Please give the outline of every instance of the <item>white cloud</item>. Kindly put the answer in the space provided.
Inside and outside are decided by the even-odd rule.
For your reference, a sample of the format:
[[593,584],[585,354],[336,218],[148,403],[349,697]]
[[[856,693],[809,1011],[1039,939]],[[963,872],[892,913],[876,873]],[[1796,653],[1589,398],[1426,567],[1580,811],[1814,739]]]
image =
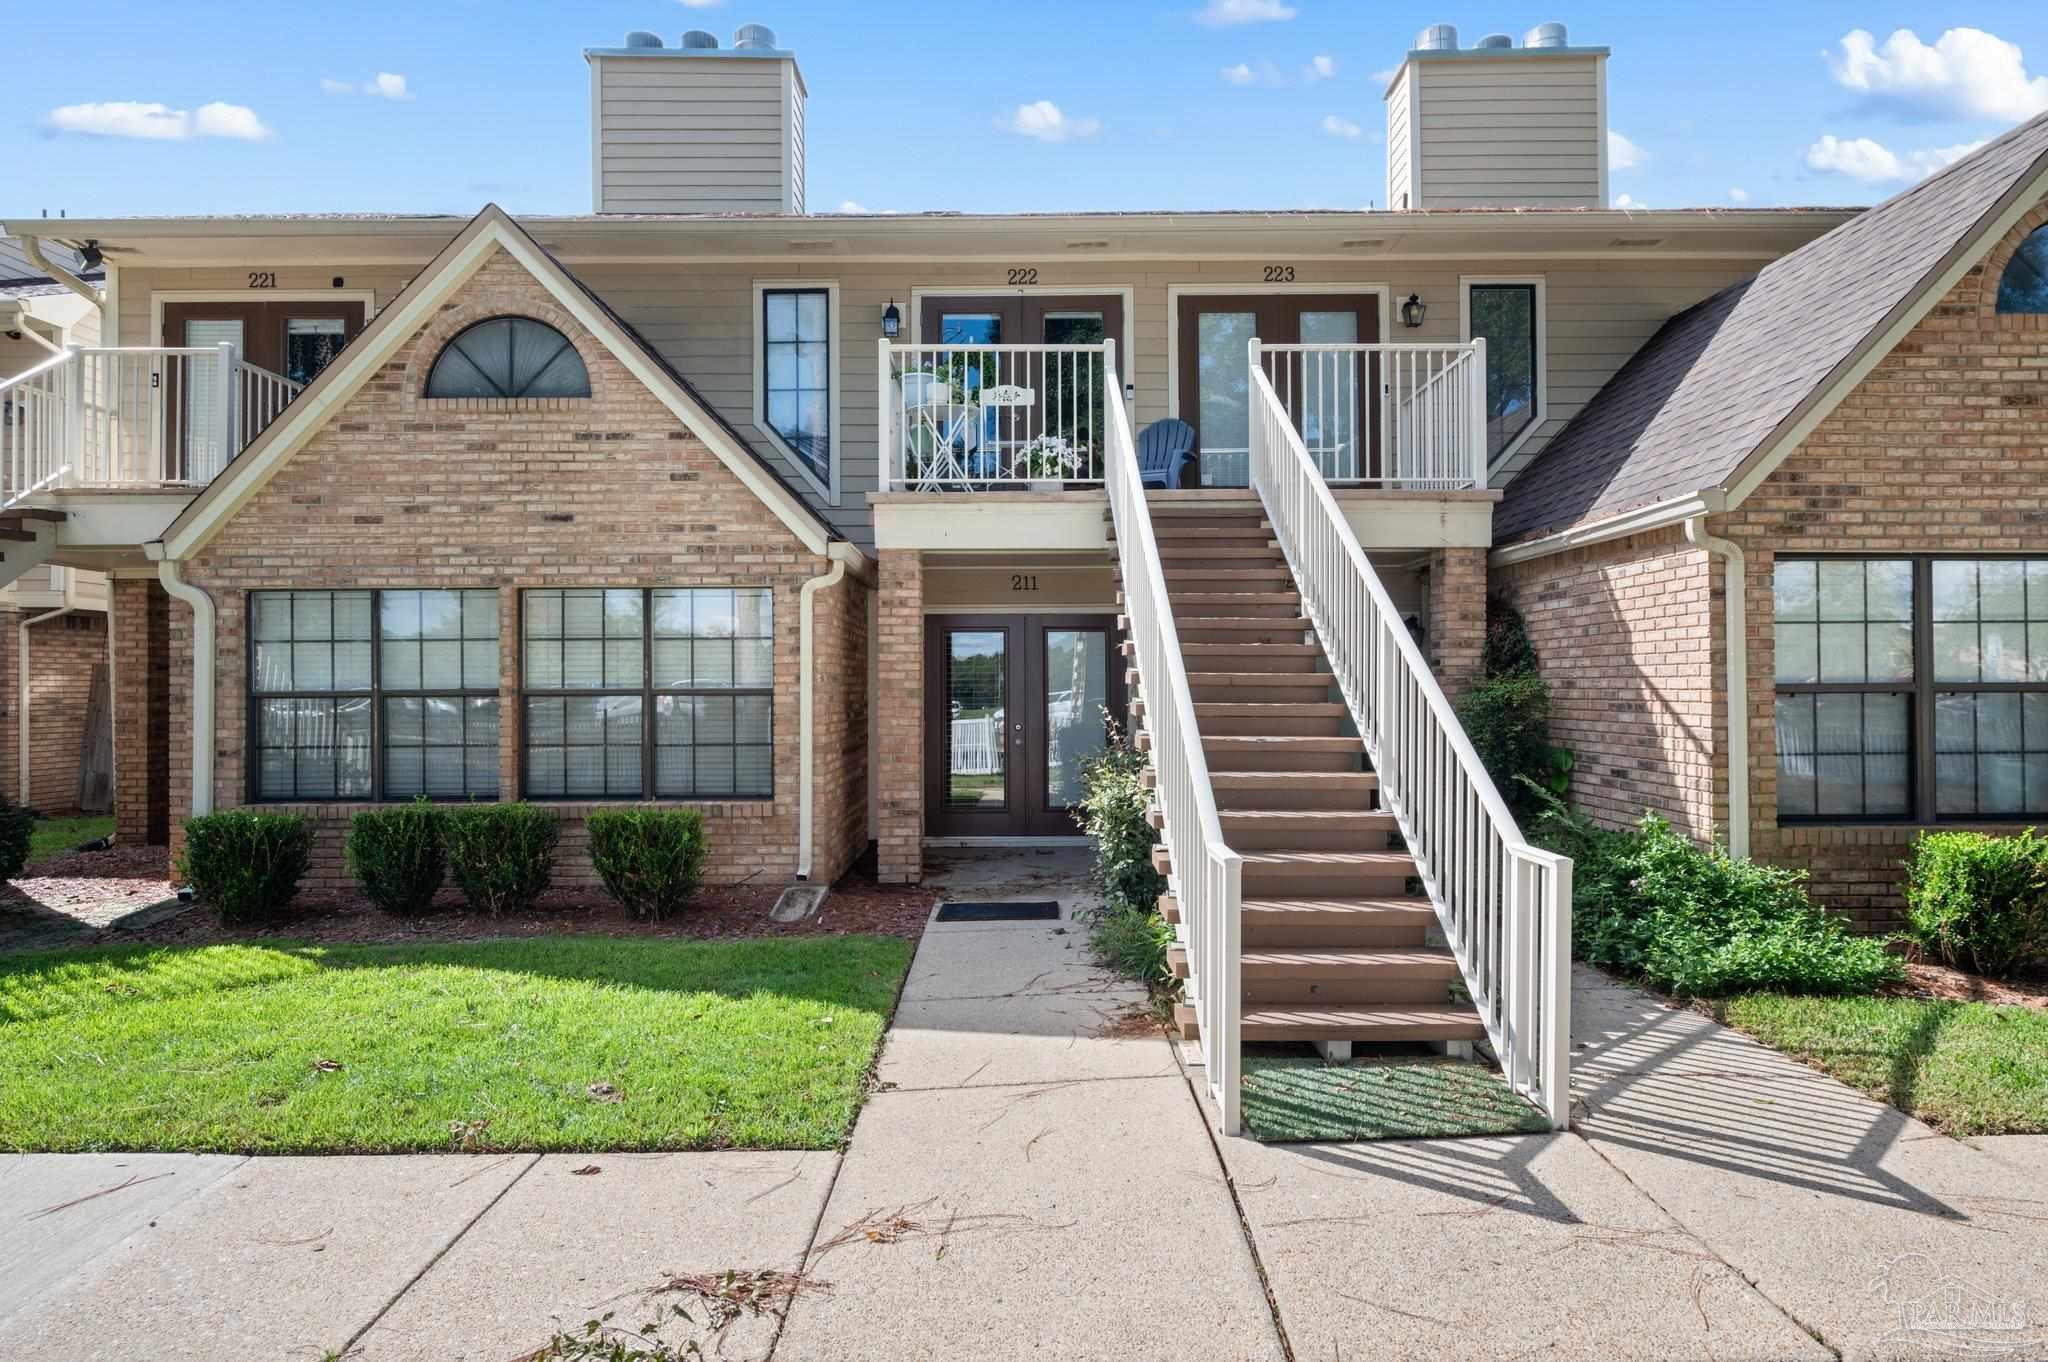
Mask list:
[[1207,4],[1195,17],[1197,22],[1214,27],[1224,27],[1263,22],[1286,21],[1296,17],[1298,11],[1281,0],[1208,0]]
[[1946,167],[1982,146],[1982,141],[1937,148],[1922,149],[1899,154],[1871,138],[1863,137],[1844,139],[1828,133],[1811,145],[1805,154],[1805,162],[1812,169],[1840,174],[1869,183],[1917,180]]
[[1336,73],[1336,62],[1331,56],[1319,54],[1313,57],[1304,72],[1304,79],[1310,82],[1333,78]]
[[209,102],[194,111],[172,109],[158,102],[107,101],[61,106],[48,115],[48,125],[58,131],[92,135],[153,140],[184,140],[195,136],[218,137],[242,140],[265,140],[273,135],[251,108],[220,102]]
[[685,8],[694,9],[704,9],[715,8],[722,4],[724,0],[678,0]]
[[320,82],[321,91],[330,95],[346,95],[361,94],[396,101],[407,101],[413,98],[405,75],[381,71],[371,79],[360,84],[324,77]]
[[1731,187],[1728,191],[1728,196],[1731,201],[1738,204],[1747,203],[1751,196],[1746,189],[1739,187]]
[[1838,52],[1823,54],[1838,85],[1932,116],[1961,115],[2017,122],[2048,111],[2048,75],[2028,76],[2020,46],[1977,28],[1951,28],[1930,45],[1921,41],[1913,30],[1897,29],[1880,47],[1870,32],[1856,28],[1842,38]]
[[1650,154],[1621,132],[1610,129],[1607,134],[1608,161],[1611,170],[1622,171],[1637,169],[1647,162]]
[[837,211],[843,214],[865,215],[870,211],[864,205],[852,200],[841,201]]
[[1013,113],[996,119],[996,126],[1000,129],[1049,143],[1055,143],[1091,137],[1101,129],[1099,120],[1092,117],[1069,118],[1050,100],[1041,100],[1019,105]]
[[1636,200],[1629,194],[1623,193],[1613,198],[1612,207],[1621,210],[1647,211],[1650,205]]
[[1321,129],[1330,135],[1346,139],[1357,139],[1363,136],[1363,130],[1359,124],[1353,121],[1333,114],[1325,116],[1321,122]]
[[321,78],[320,85],[322,92],[331,95],[345,95],[355,93],[357,88],[354,83],[330,78]]
[[1370,73],[1371,79],[1374,83],[1383,87],[1392,82],[1394,78],[1399,72],[1400,67],[1393,67],[1374,71]]
[[1286,83],[1278,69],[1271,61],[1261,61],[1255,64],[1241,62],[1234,66],[1223,68],[1220,74],[1227,83],[1239,86],[1261,85],[1276,86]]

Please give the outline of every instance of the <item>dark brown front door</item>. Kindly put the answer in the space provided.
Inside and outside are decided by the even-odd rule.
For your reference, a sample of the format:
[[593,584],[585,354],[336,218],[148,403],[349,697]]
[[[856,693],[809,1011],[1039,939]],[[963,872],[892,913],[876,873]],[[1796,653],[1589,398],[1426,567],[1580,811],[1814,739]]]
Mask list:
[[931,835],[977,837],[1071,836],[1079,833],[1070,811],[1081,797],[1080,768],[1106,742],[1105,713],[1121,714],[1124,694],[1122,661],[1114,655],[1112,620],[1104,615],[957,615],[931,617],[927,626],[926,822]]
[[[1260,295],[1183,295],[1178,301],[1178,416],[1196,429],[1201,486],[1244,486],[1248,480],[1250,389],[1247,343],[1255,337],[1268,344],[1369,344],[1378,341],[1378,297],[1358,294],[1264,294]],[[1285,354],[1269,356],[1268,373],[1331,481],[1348,481],[1377,476],[1379,433],[1373,410],[1378,378],[1376,361],[1358,363],[1302,362]]]
[[[1107,442],[1104,421],[1104,368],[1098,355],[1019,350],[952,362],[950,367],[968,400],[985,387],[1004,385],[1027,389],[1033,396],[1026,405],[990,409],[981,414],[984,427],[972,441],[966,464],[973,477],[1028,478],[1032,470],[1017,458],[1018,451],[1041,435],[1057,436],[1085,455],[1072,473],[1084,479],[1099,475],[1099,458]],[[926,297],[921,304],[919,342],[924,345],[999,346],[1094,346],[1123,337],[1124,317],[1121,295],[1004,294]],[[1128,371],[1129,359],[1120,356],[1120,367]]]
[[[212,347],[225,342],[235,344],[243,362],[273,372],[301,385],[310,382],[364,326],[363,302],[337,299],[304,301],[235,301],[168,303],[164,306],[162,344],[168,347]],[[175,366],[166,374],[165,395],[168,471],[170,478],[187,476],[185,450],[216,417],[201,404],[189,403],[180,388]]]

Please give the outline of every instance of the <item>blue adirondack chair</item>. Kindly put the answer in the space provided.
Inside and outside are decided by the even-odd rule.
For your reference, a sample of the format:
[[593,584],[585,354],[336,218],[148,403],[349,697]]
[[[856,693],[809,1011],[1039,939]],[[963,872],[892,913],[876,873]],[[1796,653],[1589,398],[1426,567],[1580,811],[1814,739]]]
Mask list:
[[1184,477],[1195,460],[1194,448],[1195,430],[1187,423],[1174,417],[1151,422],[1137,437],[1137,451],[1142,486],[1173,490],[1180,488]]

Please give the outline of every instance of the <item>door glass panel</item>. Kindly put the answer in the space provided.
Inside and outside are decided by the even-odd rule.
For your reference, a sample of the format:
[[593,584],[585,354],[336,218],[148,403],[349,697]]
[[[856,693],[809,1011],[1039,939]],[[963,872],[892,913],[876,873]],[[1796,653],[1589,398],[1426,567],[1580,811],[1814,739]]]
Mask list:
[[311,381],[335,358],[346,343],[345,324],[341,318],[293,318],[286,321],[284,375],[295,383],[303,385]]
[[[949,354],[940,357],[936,365],[943,384],[936,394],[941,404],[940,428],[947,433],[970,476],[994,477],[998,413],[994,410],[980,412],[978,398],[983,387],[999,381],[996,358],[986,354]],[[992,345],[1004,343],[1001,315],[982,313],[946,313],[941,315],[938,342],[962,345]]]
[[1205,486],[1244,486],[1248,484],[1249,427],[1248,343],[1257,332],[1255,312],[1202,312],[1197,317],[1197,418],[1200,446],[1201,483]]
[[1047,808],[1060,810],[1078,804],[1082,796],[1081,767],[1107,744],[1104,712],[1107,702],[1108,635],[1098,630],[1053,630],[1045,633],[1046,664]]
[[1007,635],[1001,630],[955,630],[947,632],[944,692],[950,713],[948,722],[946,804],[953,809],[998,811],[1006,806],[1006,728]]
[[[189,477],[209,477],[235,452],[221,447],[220,415],[214,395],[219,391],[221,361],[216,354],[189,357],[185,371],[186,382],[172,385],[177,399],[186,407],[183,416],[185,474]],[[192,319],[185,321],[183,346],[212,348],[224,343],[233,343],[239,356],[246,356],[244,321],[240,318]]]
[[[1087,478],[1099,474],[1104,429],[1102,357],[1098,354],[1071,353],[1048,358],[1045,375],[1045,433],[1065,442],[1076,455],[1070,464],[1054,461],[1050,475]],[[1106,319],[1101,312],[1049,313],[1044,320],[1044,343],[1051,345],[1100,345],[1106,337]]]
[[[1358,353],[1329,352],[1304,354],[1299,428],[1309,452],[1326,478],[1340,480],[1363,477],[1356,407]],[[1359,341],[1359,313],[1349,309],[1340,311],[1303,311],[1300,315],[1301,342],[1312,345],[1353,344]]]

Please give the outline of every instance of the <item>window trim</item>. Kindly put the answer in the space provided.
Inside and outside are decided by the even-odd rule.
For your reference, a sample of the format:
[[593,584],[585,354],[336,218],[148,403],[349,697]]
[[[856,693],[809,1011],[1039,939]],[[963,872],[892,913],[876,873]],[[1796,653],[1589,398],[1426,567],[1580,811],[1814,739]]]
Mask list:
[[[514,690],[518,726],[518,798],[532,802],[555,804],[596,804],[630,802],[656,802],[676,805],[772,803],[776,797],[774,656],[777,603],[774,583],[733,581],[634,587],[579,584],[518,588],[517,684]],[[770,673],[768,683],[760,687],[701,688],[656,688],[653,665],[654,626],[653,595],[656,591],[699,591],[766,590],[769,600]],[[638,590],[642,599],[642,663],[638,692],[604,686],[532,690],[527,686],[527,614],[529,598],[535,591]],[[664,795],[656,793],[657,724],[655,703],[662,696],[763,697],[768,700],[770,781],[767,793]],[[537,794],[531,790],[528,699],[613,697],[637,694],[641,701],[641,789],[639,795]]]
[[1549,419],[1548,378],[1549,342],[1548,338],[1547,275],[1460,275],[1459,280],[1460,338],[1465,344],[1473,340],[1471,295],[1473,288],[1490,286],[1533,287],[1535,360],[1534,387],[1535,414],[1526,427],[1488,462],[1489,482],[1517,456]]
[[[526,313],[509,312],[493,314],[473,320],[448,336],[437,349],[418,390],[422,402],[466,402],[515,403],[546,401],[593,401],[595,393],[588,362],[571,337],[557,325]],[[450,351],[467,336],[478,329],[502,321],[527,322],[557,335],[570,353],[575,355],[583,371],[585,392],[581,395],[549,395],[545,394],[437,395],[432,392],[435,377]],[[496,382],[465,355],[465,361],[488,381]],[[562,353],[558,351],[549,360],[550,366]]]
[[[1773,796],[1775,824],[1782,827],[1840,826],[1977,827],[2006,826],[2043,821],[2048,811],[1995,814],[1942,815],[1938,810],[1936,726],[1938,693],[2048,693],[2048,681],[1942,681],[1934,675],[1932,591],[1933,565],[1938,562],[2048,561],[2048,554],[2036,552],[1780,552],[1773,556],[1773,588],[1777,565],[1790,562],[1850,562],[1905,561],[1911,565],[1913,676],[1907,681],[1783,683],[1776,680],[1777,619],[1773,608],[1770,642],[1767,652],[1773,712],[1780,695],[1846,693],[1907,694],[1908,812],[1896,815],[1784,814]],[[1772,773],[1776,777],[1778,754],[1774,734]]]
[[[842,319],[840,285],[838,279],[755,279],[752,284],[753,392],[753,424],[763,437],[830,506],[840,506],[845,449],[842,415]],[[827,300],[828,387],[827,408],[829,447],[828,478],[821,479],[811,465],[772,427],[767,418],[767,377],[766,300],[770,292],[823,292]]]
[[[451,698],[463,701],[488,698],[499,702],[500,739],[497,790],[492,802],[503,802],[502,736],[505,717],[502,666],[503,628],[502,596],[491,587],[378,587],[312,587],[253,588],[244,592],[246,729],[244,771],[245,802],[252,805],[395,804],[423,797],[434,803],[464,803],[479,797],[467,793],[440,797],[425,794],[394,796],[385,794],[384,703],[387,699]],[[500,666],[494,689],[411,688],[387,691],[383,686],[382,598],[387,590],[402,592],[439,591],[491,591],[498,596]],[[257,684],[256,598],[263,595],[291,596],[318,592],[334,595],[364,592],[370,596],[370,687],[361,691],[262,691]],[[370,791],[368,795],[292,796],[263,795],[261,783],[261,727],[263,702],[274,700],[338,700],[359,698],[370,702]]]

